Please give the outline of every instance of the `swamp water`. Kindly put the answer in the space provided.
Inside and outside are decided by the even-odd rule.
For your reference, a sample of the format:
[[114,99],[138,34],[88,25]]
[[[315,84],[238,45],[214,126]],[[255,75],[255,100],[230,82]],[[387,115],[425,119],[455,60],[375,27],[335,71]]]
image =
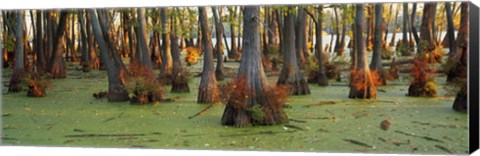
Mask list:
[[[436,77],[439,98],[418,98],[405,96],[411,79],[408,74],[401,74],[399,80],[389,81],[387,86],[377,87],[377,100],[360,100],[348,99],[349,89],[346,80],[346,72],[342,73],[342,82],[330,81],[330,87],[309,86],[312,92],[310,95],[289,97],[288,106],[285,110],[291,120],[285,125],[238,128],[220,125],[220,120],[225,106],[221,104],[216,105],[201,115],[191,119],[187,118],[209,106],[197,104],[196,100],[200,78],[196,77],[189,82],[191,93],[175,94],[169,93],[170,86],[163,87],[167,98],[177,98],[176,102],[147,105],[131,105],[127,102],[109,102],[105,99],[94,99],[93,93],[106,90],[108,86],[106,71],[94,71],[90,73],[82,73],[78,64],[69,63],[67,79],[51,80],[53,87],[47,89],[47,96],[40,98],[25,97],[26,92],[16,93],[7,93],[7,87],[11,74],[11,69],[3,69],[2,74],[1,145],[44,146],[137,148],[235,150],[330,152],[406,153],[445,154],[466,154],[468,150],[468,114],[458,113],[451,109],[455,95],[450,86],[445,85],[445,76]],[[224,66],[226,75],[235,75],[239,63],[227,62]],[[202,56],[196,65],[186,67],[194,76],[202,70]],[[270,84],[275,84],[279,74],[267,74]],[[380,123],[386,119],[390,121],[389,130],[380,129]],[[350,49],[346,48],[345,56],[338,59],[342,62],[348,62]],[[326,35],[323,39],[324,44],[329,43],[331,37]],[[400,56],[396,61],[409,59]],[[400,32],[395,39],[400,40]]]
[[[7,93],[7,87],[2,87],[2,135],[2,145],[92,147],[187,149],[285,151],[396,153],[466,154],[468,150],[468,133],[467,114],[454,112],[451,108],[454,96],[445,84],[445,76],[436,78],[439,98],[418,98],[405,96],[410,80],[406,74],[401,74],[401,80],[390,81],[388,86],[378,87],[377,100],[360,100],[348,99],[349,88],[346,81],[338,82],[331,80],[329,87],[320,87],[316,85],[308,85],[313,93],[309,95],[289,97],[288,106],[285,110],[291,120],[285,125],[238,128],[220,125],[220,120],[225,106],[221,104],[216,105],[203,114],[191,119],[189,117],[207,107],[207,105],[197,104],[196,100],[200,78],[195,76],[190,82],[191,93],[175,94],[169,93],[170,86],[165,86],[166,97],[178,99],[174,102],[149,105],[131,105],[127,102],[109,102],[105,99],[95,99],[91,94],[108,89],[106,71],[93,71],[89,73],[82,73],[79,66],[69,63],[67,79],[51,80],[53,87],[47,89],[47,96],[40,98],[25,97],[26,92],[16,93]],[[8,84],[11,73],[11,69],[3,69],[2,84]],[[227,62],[224,68],[237,71],[238,63]],[[194,66],[188,67],[191,73],[198,73],[201,69],[201,62]],[[389,130],[380,129],[380,123],[386,119],[390,121]],[[267,78],[272,85],[276,82],[278,76],[271,76]]]

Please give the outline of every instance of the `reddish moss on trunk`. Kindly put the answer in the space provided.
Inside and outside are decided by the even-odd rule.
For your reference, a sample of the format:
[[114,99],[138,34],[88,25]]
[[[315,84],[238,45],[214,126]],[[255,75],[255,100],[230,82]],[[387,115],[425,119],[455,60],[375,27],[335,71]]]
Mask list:
[[46,93],[45,88],[47,87],[48,83],[44,81],[41,80],[39,74],[35,73],[31,73],[33,74],[30,74],[25,78],[28,88],[27,96],[34,97],[41,97],[46,96]]
[[129,101],[133,104],[142,104],[151,103],[159,101],[163,98],[162,95],[161,82],[154,78],[154,74],[146,65],[137,63],[138,62],[134,61],[130,65],[129,69],[130,71],[130,75],[126,81],[125,85],[125,89],[131,96]]
[[349,98],[359,98],[368,99],[372,98],[375,99],[376,97],[376,87],[374,87],[378,85],[378,76],[376,72],[371,72],[367,70],[361,69],[357,70],[352,70],[351,75],[350,89]]
[[436,96],[436,84],[434,80],[434,70],[429,67],[427,59],[423,58],[416,58],[414,61],[414,66],[412,71],[411,74],[414,78],[414,79],[409,87],[408,93],[407,96],[421,96],[432,97]]
[[242,127],[254,125],[272,125],[286,123],[288,122],[288,118],[286,114],[283,110],[284,105],[289,94],[288,88],[284,86],[266,87],[261,93],[264,95],[256,95],[254,91],[248,87],[247,80],[244,76],[243,78],[238,78],[232,82],[222,85],[222,99],[226,101],[227,103],[222,119],[222,125],[232,125],[236,127]]

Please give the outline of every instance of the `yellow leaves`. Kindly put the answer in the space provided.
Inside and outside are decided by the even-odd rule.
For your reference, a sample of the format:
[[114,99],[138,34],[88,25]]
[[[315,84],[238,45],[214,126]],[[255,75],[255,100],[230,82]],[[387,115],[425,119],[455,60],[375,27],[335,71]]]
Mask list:
[[428,91],[435,91],[437,86],[437,85],[434,81],[430,81],[426,83],[424,87],[425,90]]
[[187,47],[186,49],[187,55],[185,59],[185,60],[188,64],[189,65],[196,64],[198,62],[198,58],[200,57],[201,50],[199,48],[191,47]]

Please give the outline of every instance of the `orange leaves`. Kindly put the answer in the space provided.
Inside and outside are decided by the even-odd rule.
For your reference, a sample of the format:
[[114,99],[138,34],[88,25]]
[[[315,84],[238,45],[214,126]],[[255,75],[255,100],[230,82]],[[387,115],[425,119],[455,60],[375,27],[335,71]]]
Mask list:
[[[152,70],[148,69],[149,68],[145,65],[141,64],[136,61],[134,61],[130,63],[129,68],[129,75],[125,80],[125,88],[129,93],[132,96],[136,97],[140,97],[149,94],[161,94],[162,91],[160,82],[155,79],[155,76]],[[126,76],[126,71],[120,71],[119,75],[122,77],[122,76]]]
[[199,58],[201,54],[201,50],[199,48],[191,47],[187,47],[186,49],[187,55],[185,59],[185,61],[186,61],[188,65],[196,64],[198,62],[198,58]]
[[133,61],[130,63],[129,70],[132,77],[144,77],[149,79],[153,79],[154,77],[154,73],[145,65],[141,64],[136,61]]
[[370,86],[372,86],[381,85],[381,83],[383,82],[379,81],[378,74],[377,72],[370,72],[366,73],[364,69],[360,69],[358,70],[352,70],[351,73],[351,86],[358,90],[363,90]]
[[266,99],[266,104],[265,102],[264,107],[270,108],[274,110],[281,109],[285,104],[290,93],[287,86],[281,85],[275,85],[277,86],[268,87],[265,89],[264,90],[264,99]]
[[424,58],[417,58],[415,59],[414,60],[414,66],[411,72],[411,76],[414,77],[414,81],[411,83],[418,84],[424,84],[433,79],[433,75],[434,71],[433,69],[429,68],[428,59]]
[[247,109],[247,107],[246,103],[248,99],[254,96],[254,94],[250,89],[247,83],[247,78],[245,77],[239,77],[241,78],[237,78],[232,82],[226,83],[221,86],[222,96],[223,101],[226,102],[231,105],[236,109]]
[[434,80],[434,70],[430,68],[428,63],[428,59],[423,57],[419,57],[419,58],[414,59],[414,66],[411,72],[411,74],[414,78],[409,88],[408,96],[425,96],[432,97],[436,95],[436,86],[437,86]]
[[253,100],[257,102],[254,104],[260,104],[264,108],[275,110],[283,108],[285,104],[290,93],[287,86],[282,85],[270,86],[266,86],[261,93],[255,91],[251,89],[247,82],[247,77],[240,77],[230,82],[220,85],[220,91],[222,92],[221,97],[223,103],[228,103],[228,105],[232,105],[235,109],[248,109],[247,103],[250,102],[247,100]]

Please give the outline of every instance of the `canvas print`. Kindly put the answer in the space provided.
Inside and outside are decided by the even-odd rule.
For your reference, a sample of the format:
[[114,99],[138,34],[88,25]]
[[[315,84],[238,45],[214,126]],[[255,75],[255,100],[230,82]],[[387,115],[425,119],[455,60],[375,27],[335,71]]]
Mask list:
[[1,145],[30,146],[130,148],[222,150],[329,152],[356,153],[451,154],[469,154],[469,133],[467,95],[469,44],[469,31],[469,9],[473,6],[468,2],[410,2],[406,3],[355,3],[345,4],[208,6],[192,7],[94,8],[13,10],[1,10],[1,50],[2,54]]

